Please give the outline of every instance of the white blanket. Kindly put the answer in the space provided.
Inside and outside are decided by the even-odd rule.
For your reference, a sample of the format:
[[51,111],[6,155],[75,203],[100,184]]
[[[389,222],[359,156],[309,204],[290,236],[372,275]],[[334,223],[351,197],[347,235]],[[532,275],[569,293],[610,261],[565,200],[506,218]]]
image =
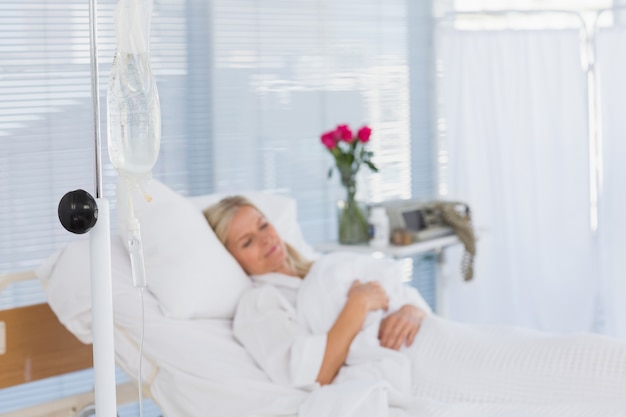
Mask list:
[[520,329],[457,324],[431,315],[425,320],[413,347],[405,352],[411,359],[414,382],[412,396],[397,396],[386,383],[356,385],[354,381],[326,386],[312,393],[301,408],[300,417],[327,416],[362,417],[413,416],[448,417],[626,417],[626,344],[602,337],[586,335],[556,336]]
[[389,307],[387,311],[379,310],[368,313],[364,324],[352,343],[346,362],[335,379],[335,383],[356,380],[387,381],[396,393],[411,394],[412,377],[411,364],[408,357],[400,352],[381,347],[378,337],[380,323],[386,314],[392,313],[405,304],[414,304],[430,313],[430,307],[415,289],[402,283],[399,263],[386,259],[377,259],[367,255],[348,253],[334,253],[322,257],[315,262],[299,288],[296,305],[300,321],[305,324],[312,334],[328,333],[345,304],[348,292],[354,280],[358,279],[362,282],[376,281],[380,283],[389,297]]
[[[463,416],[626,416],[626,344],[603,336],[581,335],[558,336],[519,328],[458,324],[432,315],[425,320],[412,347],[393,353],[402,356],[409,365],[406,369],[411,385],[408,392],[398,389],[398,371],[404,379],[407,374],[398,369],[398,360],[384,348],[375,349],[378,316],[370,314],[362,331],[351,348],[346,367],[341,372],[352,369],[349,375],[340,374],[335,383],[313,392],[301,410],[301,417],[341,415],[347,417],[380,417],[385,415],[438,416],[458,417]],[[342,254],[324,257],[316,263],[300,288],[297,305],[299,314],[313,332],[328,331],[345,302],[345,295],[353,279],[360,278],[364,281],[378,278],[390,295],[394,309],[407,301],[407,297],[398,286],[397,272],[383,261],[362,258],[358,255]],[[367,376],[378,375],[387,382],[375,382]]]

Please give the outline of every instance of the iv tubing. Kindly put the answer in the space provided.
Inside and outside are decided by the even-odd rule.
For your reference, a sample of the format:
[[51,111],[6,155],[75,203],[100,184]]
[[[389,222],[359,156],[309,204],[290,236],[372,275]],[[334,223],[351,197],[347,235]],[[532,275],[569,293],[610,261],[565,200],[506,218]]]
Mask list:
[[139,413],[139,417],[143,417],[143,377],[142,372],[143,354],[143,350],[145,331],[145,316],[144,293],[144,287],[139,287],[141,306],[141,334],[139,352],[138,375],[138,393]]

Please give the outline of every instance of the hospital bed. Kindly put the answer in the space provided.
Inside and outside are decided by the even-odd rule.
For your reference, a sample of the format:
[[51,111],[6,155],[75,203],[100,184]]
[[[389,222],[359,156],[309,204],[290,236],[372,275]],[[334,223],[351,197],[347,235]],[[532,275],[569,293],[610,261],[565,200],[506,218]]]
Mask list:
[[[141,220],[149,288],[142,296],[134,286],[124,241],[114,234],[111,247],[116,365],[132,378],[138,377],[142,315],[145,320],[142,375],[144,396],[153,399],[166,416],[207,415],[205,410],[211,410],[211,415],[294,415],[305,394],[298,390],[277,386],[270,381],[232,336],[231,321],[237,297],[250,284],[235,264],[226,262],[220,242],[204,239],[208,226],[200,211],[223,196],[219,195],[185,198],[154,180],[148,190],[153,198],[150,204],[137,200],[135,210]],[[0,311],[0,321],[4,322],[7,335],[6,353],[0,356],[0,389],[92,367],[89,265],[89,240],[85,239],[70,243],[49,258],[37,271],[0,276],[0,289],[14,282],[39,278],[50,303]],[[307,255],[314,256],[313,249],[306,244],[297,225],[295,200],[287,197],[257,192],[245,193],[265,212],[283,236]],[[93,404],[93,393],[86,393],[10,413],[10,417],[44,416],[49,417],[78,415]],[[131,382],[118,386],[118,405],[138,400],[137,383]],[[204,280],[208,284],[203,287],[194,284]]]
[[[535,388],[546,381],[523,377],[524,370],[534,365],[553,373],[557,357],[535,346],[579,343],[579,339],[561,339],[524,329],[495,329],[455,324],[437,318],[418,334],[430,360],[420,365],[424,371],[430,371],[421,388],[422,399],[415,407],[422,411],[406,413],[394,408],[377,408],[385,392],[381,384],[357,383],[341,387],[327,386],[310,392],[273,383],[234,338],[231,329],[231,320],[238,297],[251,283],[210,231],[200,210],[223,197],[219,195],[186,198],[153,180],[151,189],[152,203],[135,201],[135,210],[141,221],[149,289],[142,294],[133,285],[125,243],[117,235],[112,240],[112,255],[115,352],[117,365],[131,377],[138,377],[142,316],[145,320],[141,377],[145,394],[158,405],[166,417],[188,416],[341,417],[382,417],[434,415],[448,417],[527,415],[540,416],[626,416],[626,402],[616,405],[607,403],[606,410],[575,403],[550,404],[563,393]],[[35,346],[47,346],[42,353],[60,366],[50,368],[31,359],[31,376],[44,377],[90,366],[91,331],[88,240],[72,242],[52,256],[35,272],[46,292],[49,304],[2,312],[10,336],[14,326],[28,329],[29,338],[42,331],[39,324],[45,327],[44,340],[60,339],[59,345],[32,339]],[[626,345],[609,344],[607,348],[598,349],[595,361],[603,366],[592,365],[576,351],[568,358],[592,379],[601,374],[603,382],[594,389],[599,396],[626,391],[626,376],[618,373],[626,369]],[[304,240],[297,222],[295,201],[287,197],[262,193],[246,193],[248,197],[265,213],[283,238],[307,256],[313,258],[317,255]],[[10,417],[73,415],[92,400],[87,394],[29,410],[14,412]],[[0,368],[17,358],[31,357],[27,348],[9,342],[6,355],[0,355]],[[137,399],[137,386],[131,383],[118,387],[118,401],[125,402]],[[502,389],[487,396],[477,391],[482,381],[490,378],[502,381]],[[26,382],[21,376],[25,366],[22,360],[11,373],[18,376],[3,381],[4,386]],[[519,392],[513,392],[506,386],[511,372],[521,374]],[[531,387],[539,396],[528,397],[525,387]],[[460,388],[454,392],[443,385],[449,382]],[[580,387],[581,398],[591,389]],[[468,367],[462,372],[454,368],[460,365]],[[588,348],[581,343],[581,352]],[[524,405],[515,405],[522,398]]]

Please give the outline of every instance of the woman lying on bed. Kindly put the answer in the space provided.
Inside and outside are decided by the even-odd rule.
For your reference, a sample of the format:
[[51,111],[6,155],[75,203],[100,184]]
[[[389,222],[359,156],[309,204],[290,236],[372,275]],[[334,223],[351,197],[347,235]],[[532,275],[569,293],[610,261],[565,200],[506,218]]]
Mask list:
[[[552,401],[567,403],[581,402],[598,404],[622,400],[626,389],[626,345],[602,336],[584,335],[558,337],[520,329],[480,330],[469,335],[463,325],[447,324],[447,332],[439,332],[435,342],[428,339],[442,319],[435,317],[417,291],[401,283],[392,261],[376,259],[365,255],[339,254],[323,255],[312,263],[283,241],[261,212],[244,198],[236,196],[227,198],[205,210],[205,216],[218,237],[256,285],[242,296],[234,321],[234,334],[274,382],[305,388],[362,378],[387,381],[394,392],[412,395],[428,395],[424,387],[439,386],[438,390],[447,392],[445,401],[472,399],[478,402],[526,402],[542,404]],[[469,358],[463,364],[467,369],[446,369],[447,363],[437,363],[445,355],[441,352],[455,350]],[[489,370],[483,365],[496,354],[508,359]],[[518,358],[519,369],[507,364]],[[432,327],[423,335],[419,328]],[[437,344],[440,348],[424,350]]]
[[[274,228],[250,202],[241,197],[230,197],[204,211],[205,215],[218,237],[254,282],[270,284],[258,287],[243,296],[237,311],[234,327],[235,335],[267,373],[275,380],[301,387],[317,382],[323,385],[333,381],[348,358],[348,354],[356,336],[364,328],[359,343],[359,358],[347,362],[353,366],[343,372],[347,377],[362,376],[368,373],[373,377],[397,381],[394,385],[402,391],[409,390],[410,366],[405,356],[392,351],[411,345],[425,316],[430,310],[416,290],[402,284],[389,264],[366,256],[359,256],[357,261],[361,269],[358,277],[340,273],[344,262],[350,263],[352,254],[326,255],[314,263],[305,259],[293,248],[281,240]],[[370,365],[373,359],[379,362],[384,358],[386,366],[376,368]],[[333,290],[331,294],[324,290],[326,285]],[[368,312],[379,313],[371,314],[367,323]]]

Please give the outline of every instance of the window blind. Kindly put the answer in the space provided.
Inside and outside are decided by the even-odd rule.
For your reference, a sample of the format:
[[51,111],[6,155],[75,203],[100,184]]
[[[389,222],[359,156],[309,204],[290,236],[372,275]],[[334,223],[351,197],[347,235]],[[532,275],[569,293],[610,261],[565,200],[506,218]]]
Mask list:
[[[613,6],[613,0],[452,0],[454,9],[458,11],[493,10],[511,9],[512,10],[544,9],[563,10],[584,10],[605,8]],[[450,2],[450,0],[436,0],[440,2]]]
[[[81,0],[22,0],[0,2],[0,274],[34,269],[55,250],[77,237],[64,230],[58,221],[56,211],[58,202],[65,192],[79,188],[94,193],[94,150],[90,63],[88,2]],[[188,76],[207,72],[205,57],[210,55],[203,35],[207,29],[208,14],[202,12],[205,1],[163,0],[155,2],[152,21],[151,42],[152,68],[157,81],[161,102],[163,131],[160,157],[153,171],[156,176],[182,192],[206,192],[212,185],[211,171],[196,158],[205,158],[210,137],[206,132],[207,114],[206,91],[189,84]],[[56,398],[90,390],[93,384],[92,371],[85,371],[0,390],[0,413]],[[98,6],[98,31],[102,140],[106,146],[106,89],[116,41],[113,23],[114,0],[100,0]],[[15,283],[0,294],[0,308],[10,308],[46,301],[38,282]],[[103,152],[104,193],[114,209],[115,172],[109,162],[106,147]],[[129,405],[118,410],[121,417],[137,415],[137,405]],[[152,404],[143,408],[146,416],[160,415],[158,409]],[[118,370],[117,381],[128,379]],[[202,45],[204,56],[199,51],[198,44]],[[194,16],[193,22],[189,22],[189,14]]]
[[374,129],[370,146],[381,174],[370,174],[363,169],[358,184],[358,198],[368,202],[411,196],[411,174],[409,116],[409,76],[407,62],[406,4],[404,0],[329,1],[325,0],[279,1],[215,0],[213,12],[215,27],[213,42],[215,66],[213,70],[215,137],[220,139],[214,143],[216,190],[235,191],[249,189],[265,189],[288,193],[298,199],[300,220],[306,237],[312,242],[336,238],[336,202],[343,197],[337,176],[328,181],[326,174],[334,162],[319,141],[320,134],[346,122],[355,129],[366,123]]
[[[1,67],[0,90],[0,193],[0,273],[34,269],[55,249],[74,237],[63,229],[56,218],[56,206],[65,192],[78,188],[93,192],[94,175],[93,125],[89,57],[88,8],[84,1],[65,0],[60,2],[37,1],[3,2],[0,6]],[[188,64],[187,48],[190,28],[186,23],[187,3],[183,0],[170,0],[155,3],[152,30],[152,68],[157,80],[161,102],[163,131],[160,157],[153,171],[154,175],[184,192],[190,192],[190,171],[205,171],[198,162],[190,166],[188,162],[190,155],[204,154],[204,148],[196,141],[198,149],[191,149],[187,141],[193,120],[205,116],[207,108],[187,101],[188,95],[196,98],[196,92],[187,84]],[[99,44],[102,139],[106,146],[106,88],[115,45],[113,18],[114,1],[108,0],[99,4]],[[103,148],[104,195],[114,203],[115,172],[108,160],[107,149]],[[206,70],[200,66],[195,72]]]
[[[429,147],[419,148],[432,140],[429,108],[422,108],[421,120],[412,128],[410,92],[423,96],[425,87],[431,88],[431,44],[427,30],[409,37],[409,26],[417,21],[430,22],[431,10],[427,2],[414,7],[404,0],[331,1],[327,0],[275,1],[215,0],[212,12],[214,23],[213,113],[214,117],[214,158],[216,190],[234,193],[249,189],[263,189],[286,193],[296,198],[299,206],[299,220],[308,241],[314,243],[337,238],[337,201],[344,197],[336,172],[330,181],[326,174],[334,161],[319,142],[319,134],[345,122],[355,129],[366,123],[373,128],[373,135],[369,145],[380,173],[371,175],[364,166],[358,180],[357,198],[368,203],[415,196],[426,199],[432,197],[432,168]],[[418,287],[429,302],[434,303],[434,262],[429,257],[404,261],[405,277]],[[410,50],[422,65],[416,68],[409,66]],[[427,99],[417,103],[430,105]],[[412,141],[421,144],[412,148]]]

